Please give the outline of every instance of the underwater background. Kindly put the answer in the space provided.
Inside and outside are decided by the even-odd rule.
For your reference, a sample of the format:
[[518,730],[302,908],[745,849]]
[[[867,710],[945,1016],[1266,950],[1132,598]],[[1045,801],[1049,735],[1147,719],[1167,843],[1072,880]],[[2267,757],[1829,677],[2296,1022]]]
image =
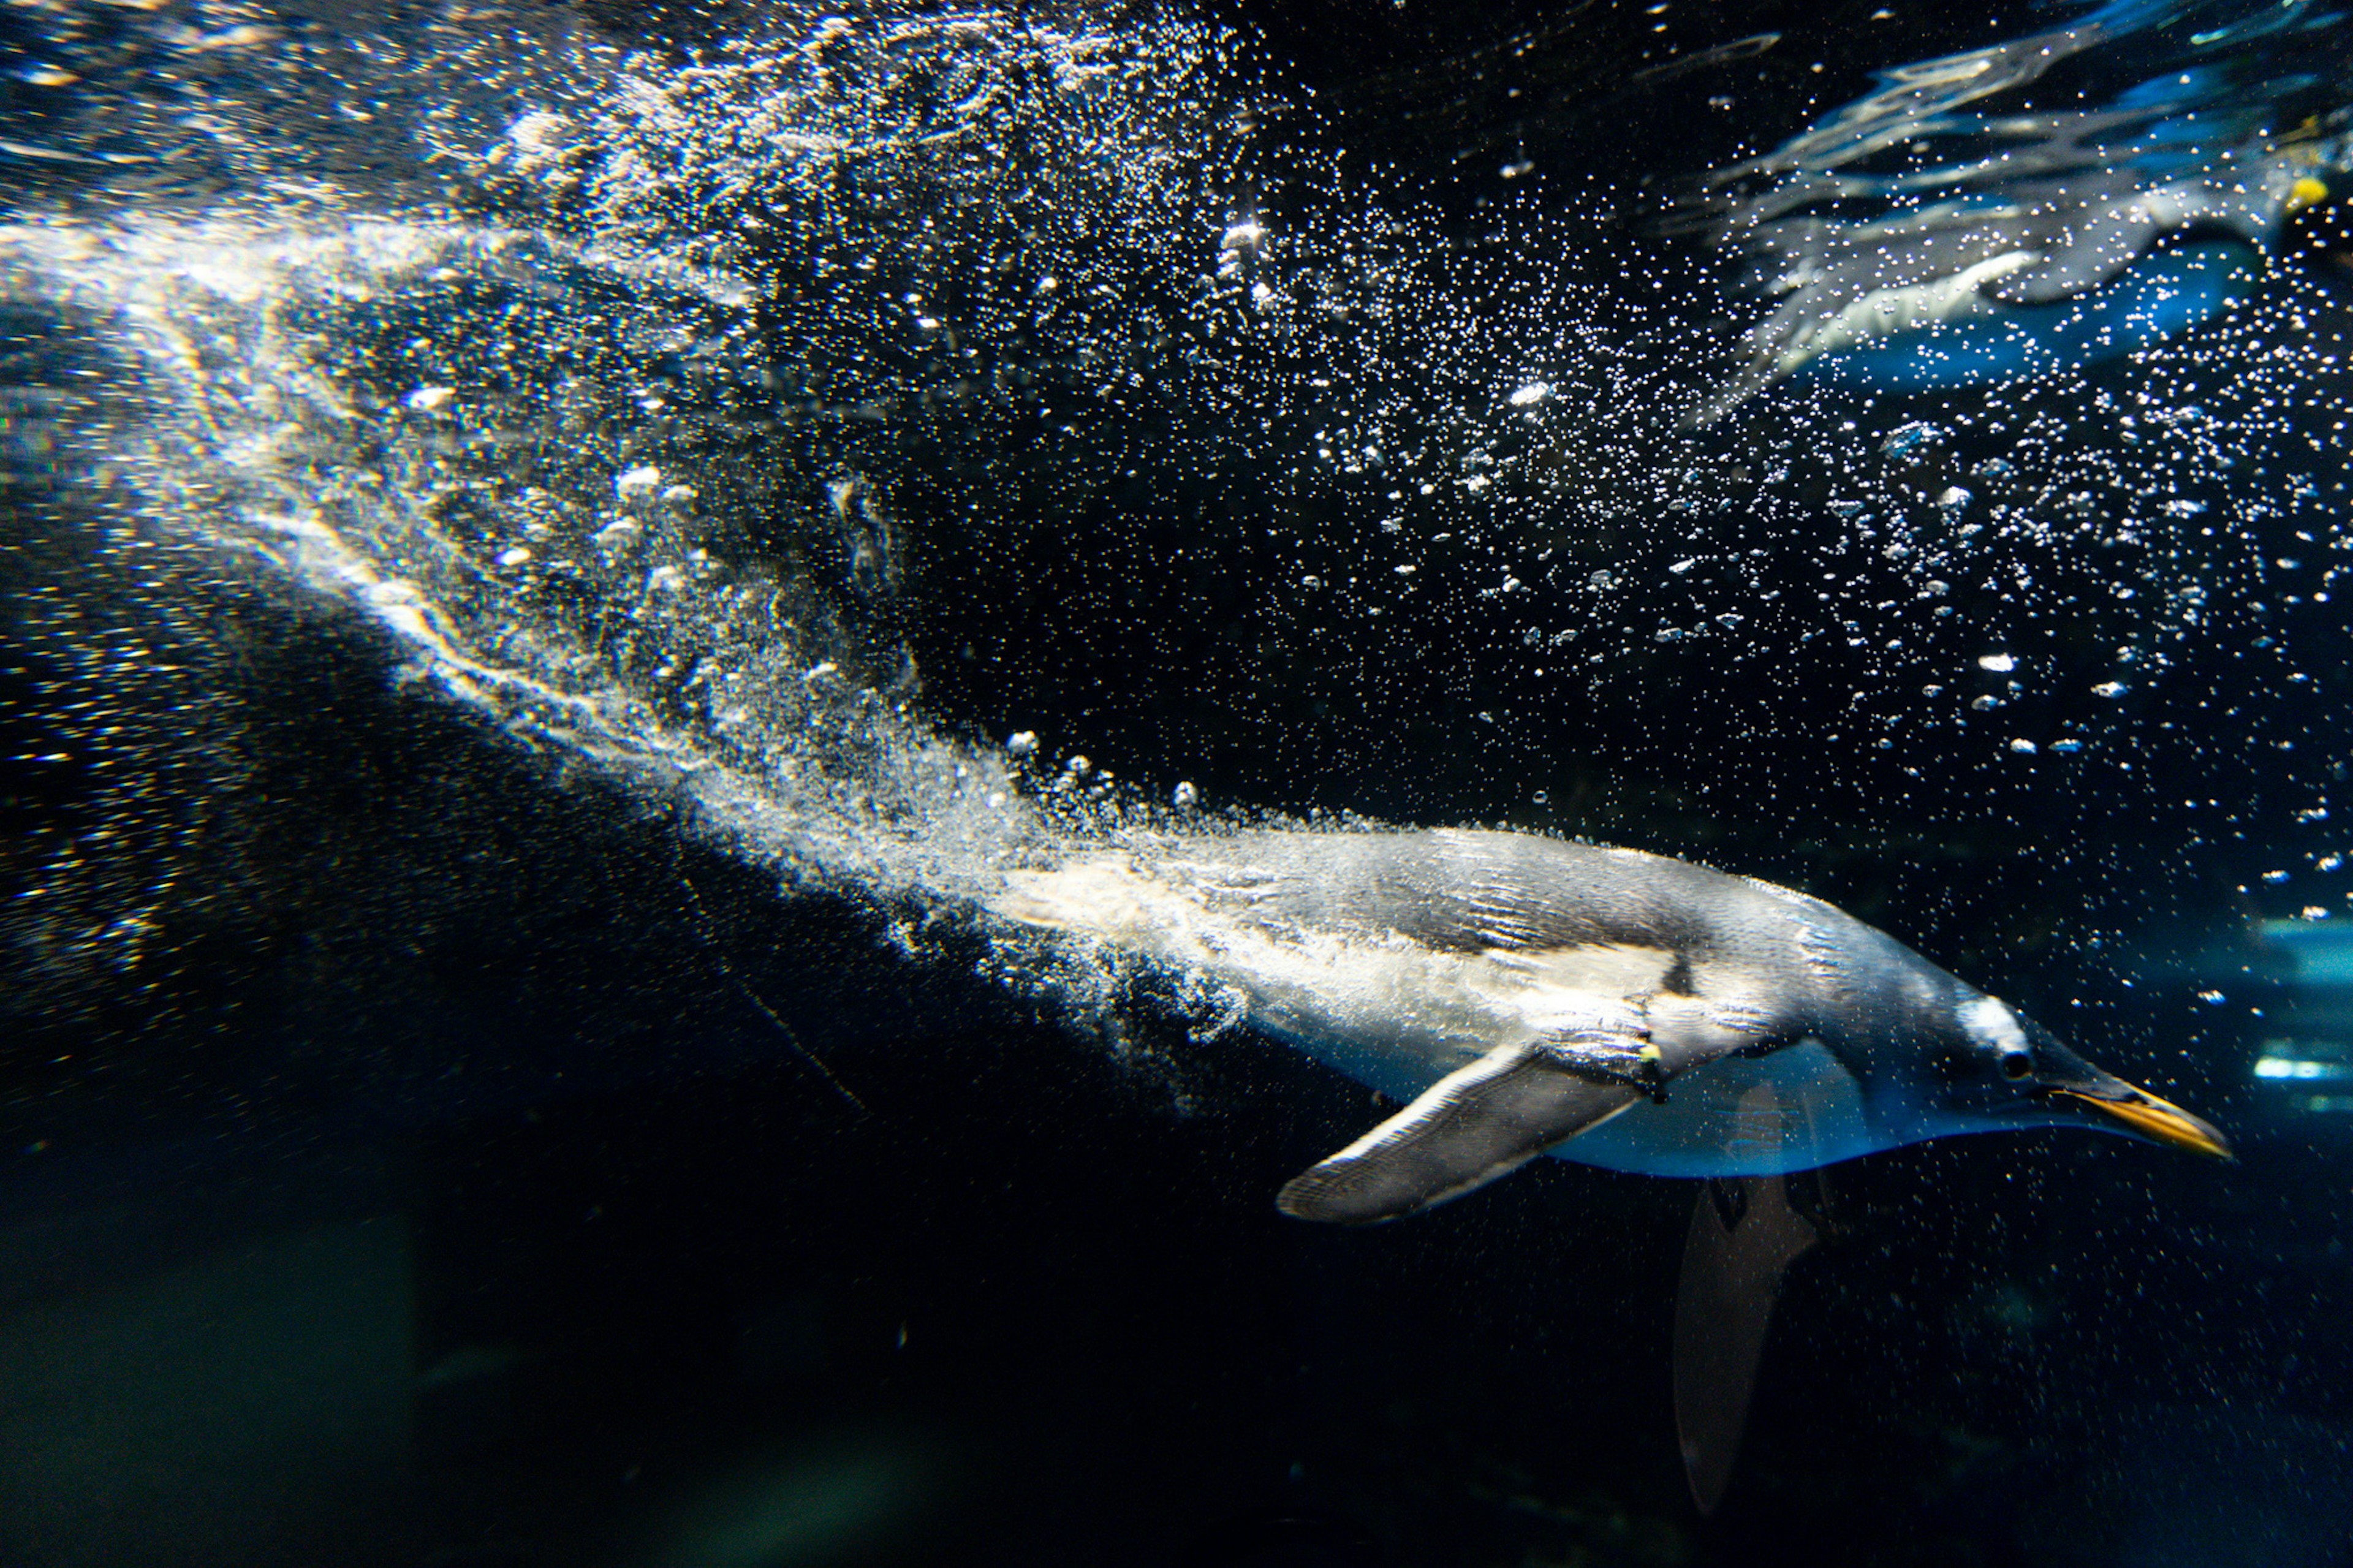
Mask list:
[[[1012,8],[22,0],[0,32],[0,1561],[11,1563],[2341,1564],[2353,1562],[2353,871],[2346,868],[2348,330],[2353,24],[2326,4],[1323,5]],[[1548,1162],[1431,1215],[1363,1232],[1301,1226],[1271,1195],[1371,1120],[1366,1092],[1251,1030],[1216,986],[978,913],[1003,868],[1060,847],[1216,821],[1280,827],[1504,826],[1655,850],[1806,889],[1883,928],[2231,1133],[2232,1166],[2056,1131],[1942,1141],[1831,1168],[1822,1242],[1788,1272],[1722,1507],[1693,1506],[1670,1392],[1677,1274],[1695,1184]]]

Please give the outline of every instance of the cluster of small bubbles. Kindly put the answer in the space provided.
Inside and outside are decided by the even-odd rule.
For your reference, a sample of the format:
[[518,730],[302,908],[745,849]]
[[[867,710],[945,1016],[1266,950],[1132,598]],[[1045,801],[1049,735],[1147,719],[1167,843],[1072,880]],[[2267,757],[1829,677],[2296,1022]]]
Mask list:
[[[248,0],[196,0],[100,6],[41,0],[30,6],[43,63],[9,71],[12,89],[34,89],[33,101],[13,100],[23,122],[8,144],[12,197],[28,209],[147,217],[169,211],[280,222],[293,216],[330,227],[358,211],[418,211],[466,195],[471,182],[452,179],[447,154],[491,134],[522,90],[555,104],[596,92],[625,54],[565,18],[513,16],[496,27],[460,32],[427,7],[376,16],[365,30],[347,29]],[[544,112],[515,140],[516,174],[560,178],[566,155],[551,131],[563,117]]]
[[[2331,596],[2348,571],[2341,303],[2285,276],[2234,317],[2105,373],[1916,396],[1777,385],[1702,430],[1689,422],[1726,371],[1715,284],[1611,217],[1632,199],[1595,181],[1515,179],[1472,245],[1376,175],[1307,156],[1252,193],[1248,52],[1213,26],[1163,19],[1083,25],[978,13],[776,17],[772,31],[686,63],[580,47],[555,68],[529,42],[465,46],[538,99],[415,121],[460,222],[366,224],[320,240],[268,222],[145,229],[105,247],[60,230],[13,238],[14,269],[121,315],[177,393],[185,485],[171,500],[370,608],[429,683],[525,736],[671,782],[748,852],[886,888],[954,895],[1063,839],[1204,826],[1193,777],[1234,793],[1176,743],[1146,763],[1016,690],[1000,694],[1026,721],[1117,763],[1048,764],[1031,729],[996,747],[943,740],[912,627],[997,608],[925,598],[925,570],[953,554],[977,582],[1035,539],[1083,562],[1150,508],[1210,520],[1251,504],[1249,555],[1220,558],[1251,636],[1241,658],[1170,675],[1275,688],[1304,670],[1343,738],[1404,772],[1387,713],[1410,702],[1478,771],[1436,814],[1517,807],[1527,764],[1577,748],[1621,780],[1663,770],[1788,817],[1825,796],[2015,818],[2079,781],[2229,776],[2259,756],[2299,830],[2326,819],[2328,706],[2312,693]],[[2229,690],[2187,691],[2182,665],[2221,647],[2252,674]],[[1119,621],[1110,591],[1063,606],[1071,620]],[[1260,797],[1297,801],[1271,763]]]

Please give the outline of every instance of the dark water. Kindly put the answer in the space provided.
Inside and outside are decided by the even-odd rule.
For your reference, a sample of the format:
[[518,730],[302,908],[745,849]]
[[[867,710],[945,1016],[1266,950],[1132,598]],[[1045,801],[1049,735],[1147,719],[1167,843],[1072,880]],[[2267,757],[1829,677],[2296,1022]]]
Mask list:
[[[1408,3],[1177,13],[46,4],[8,16],[0,270],[0,1560],[14,1563],[2337,1564],[2353,1562],[2353,1063],[2345,823],[2348,297],[2335,192],[2253,221],[2198,220],[2255,258],[2233,302],[2168,338],[2031,378],[1897,394],[1797,366],[1757,375],[1774,268],[1810,256],[1837,304],[1903,282],[1879,224],[1947,201],[1998,231],[2024,179],[2073,183],[2086,234],[2140,192],[2339,174],[2348,26],[2323,5],[1442,7]],[[1672,1308],[1694,1186],[1547,1161],[1430,1215],[1348,1233],[1284,1219],[1271,1194],[1375,1120],[1365,1092],[1250,1030],[1187,975],[1012,937],[974,911],[1006,863],[1201,813],[1288,825],[1506,825],[1651,848],[1806,889],[1881,926],[2231,1132],[2235,1165],[2061,1131],[1941,1141],[1832,1169],[1829,1235],[1784,1285],[1730,1492],[1710,1518],[1689,1500],[1671,1399]],[[2062,33],[2101,25],[1991,97],[1904,100],[1896,70]],[[2163,258],[2189,227],[2111,256],[2117,273]],[[1914,135],[1873,141],[1894,91]]]

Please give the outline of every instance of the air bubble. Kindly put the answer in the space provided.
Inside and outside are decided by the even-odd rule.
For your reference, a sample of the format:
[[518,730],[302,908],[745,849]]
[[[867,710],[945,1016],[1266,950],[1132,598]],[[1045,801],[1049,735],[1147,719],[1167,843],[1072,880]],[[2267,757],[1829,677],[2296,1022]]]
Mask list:
[[1944,440],[1944,432],[1934,425],[1925,421],[1914,421],[1899,426],[1883,440],[1881,450],[1887,457],[1909,462],[1917,462]]

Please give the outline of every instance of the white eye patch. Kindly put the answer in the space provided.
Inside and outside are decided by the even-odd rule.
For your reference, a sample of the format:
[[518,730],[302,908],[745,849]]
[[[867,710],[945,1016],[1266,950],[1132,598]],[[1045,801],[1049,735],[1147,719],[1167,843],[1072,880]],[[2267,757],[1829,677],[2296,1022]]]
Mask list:
[[1959,1008],[1959,1019],[1965,1031],[1979,1045],[1997,1055],[2028,1050],[2028,1043],[2015,1014],[1998,999],[1989,996],[1980,996]]

